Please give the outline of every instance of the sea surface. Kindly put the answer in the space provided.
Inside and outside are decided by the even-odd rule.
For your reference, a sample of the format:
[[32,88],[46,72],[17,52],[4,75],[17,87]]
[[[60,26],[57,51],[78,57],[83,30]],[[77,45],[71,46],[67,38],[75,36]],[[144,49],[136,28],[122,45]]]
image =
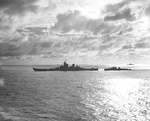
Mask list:
[[103,71],[93,72],[88,71],[86,72],[34,72],[30,66],[2,66],[0,69],[0,121],[150,121],[150,70],[143,70],[107,72]]

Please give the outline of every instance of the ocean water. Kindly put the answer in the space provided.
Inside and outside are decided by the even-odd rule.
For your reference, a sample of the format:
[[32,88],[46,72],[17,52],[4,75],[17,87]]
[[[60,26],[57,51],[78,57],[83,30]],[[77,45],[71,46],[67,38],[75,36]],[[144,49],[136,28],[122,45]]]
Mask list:
[[150,119],[150,71],[148,70],[127,71],[113,72],[103,72],[105,71],[92,72],[34,72],[31,67],[19,66],[4,66],[0,68],[0,121],[149,121]]

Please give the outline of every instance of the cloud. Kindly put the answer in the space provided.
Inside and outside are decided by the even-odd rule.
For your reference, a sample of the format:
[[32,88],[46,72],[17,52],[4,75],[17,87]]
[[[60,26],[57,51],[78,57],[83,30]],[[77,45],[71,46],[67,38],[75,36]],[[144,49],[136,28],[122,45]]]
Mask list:
[[41,35],[45,33],[46,33],[47,29],[47,27],[40,27],[36,26],[38,27],[34,26],[36,27],[26,27],[24,31],[26,31],[30,32],[34,34]]
[[122,8],[128,4],[129,4],[129,0],[124,0],[120,2],[115,4],[110,4],[106,5],[106,7],[104,11],[104,13],[116,13],[117,12]]
[[118,3],[112,4],[108,4],[105,8],[103,14],[104,12],[105,18],[104,17],[105,21],[113,21],[120,20],[133,21],[141,18],[144,14],[143,15],[144,11],[148,14],[149,8],[150,7],[146,7],[150,4],[148,0],[123,0]]
[[7,41],[8,40],[3,40],[3,42],[0,42],[0,56],[13,56],[11,57],[16,56],[32,55],[38,55],[43,54],[47,52],[47,50],[51,50],[51,47],[53,43],[50,41],[46,42],[48,41],[40,41],[36,38],[34,38],[30,36],[28,39],[30,40],[27,41],[25,41],[21,40],[25,38],[21,37],[23,38],[19,37],[21,38],[15,38],[11,40]]
[[135,48],[142,49],[146,48],[150,48],[150,43],[142,42],[137,43],[135,44]]
[[9,16],[2,14],[0,14],[0,30],[5,31],[9,30],[11,27],[12,20]]
[[[54,58],[58,58],[72,57],[76,58],[76,56],[83,57],[93,57],[92,59],[97,56],[99,57],[103,56],[104,57],[112,55],[112,59],[114,55],[120,57],[117,55],[126,55],[129,53],[135,54],[142,50],[149,48],[149,42],[140,39],[149,33],[145,27],[149,25],[149,21],[142,20],[138,19],[135,13],[139,14],[139,18],[142,16],[146,15],[141,12],[142,8],[138,9],[138,4],[143,5],[141,0],[121,0],[120,2],[113,0],[115,2],[104,1],[99,9],[99,5],[91,0],[83,1],[79,0],[75,1],[69,0],[43,0],[43,3],[38,0],[0,0],[0,57],[10,57],[9,60],[14,57],[17,57],[21,59],[24,57],[35,56],[46,59]],[[149,4],[144,8],[146,8],[146,14],[149,16]],[[107,3],[106,9],[102,13],[101,11]],[[36,14],[29,13],[31,12],[36,12]],[[80,6],[80,2],[82,5]]]
[[148,52],[149,54],[150,47],[150,43],[148,41],[144,40],[139,40],[132,42],[133,41],[129,42],[125,41],[124,43],[120,44],[118,44],[118,48],[119,46],[118,50],[116,50],[115,54],[118,54],[119,56],[126,55],[131,56],[135,56],[137,59],[137,55],[139,57],[143,56],[143,53],[145,56]]
[[148,6],[145,10],[145,14],[149,16],[150,16],[150,5],[148,5]]
[[109,31],[113,29],[114,28],[113,25],[111,25],[107,23],[103,22],[103,20],[101,19],[90,19],[86,17],[81,15],[79,11],[70,11],[62,14],[58,14],[57,17],[57,22],[55,24],[51,29],[55,31],[60,31],[58,32],[66,33],[73,30],[77,32],[82,32],[80,31],[87,32],[93,32],[91,33],[96,34],[100,32],[105,32],[103,31],[109,30]]
[[36,6],[35,3],[36,2],[38,1],[36,0],[0,0],[0,10],[1,10],[5,13],[11,15],[20,15],[25,14],[25,13],[30,11],[31,12],[35,12],[38,8],[37,4]]
[[120,49],[126,50],[127,49],[128,50],[134,48],[133,46],[129,44],[128,46],[127,44],[121,47],[123,48]]
[[58,14],[57,17],[57,23],[51,28],[54,30],[59,30],[63,32],[67,32],[72,30],[74,29],[78,31],[83,30],[86,28],[87,18],[83,16],[81,16],[79,11],[70,12],[72,11],[62,14]]
[[87,54],[88,51],[96,51],[99,45],[97,43],[99,40],[92,38],[94,37],[90,37],[84,36],[86,37],[80,36],[76,36],[72,37],[72,40],[70,40],[70,37],[59,37],[52,40],[50,39],[52,38],[46,39],[43,37],[45,36],[41,37],[41,35],[37,36],[32,35],[28,35],[28,39],[27,41],[24,41],[24,39],[27,35],[24,35],[24,37],[23,36],[16,38],[12,38],[12,39],[8,41],[6,40],[2,40],[4,41],[0,42],[0,56],[3,57],[9,57],[26,56],[45,55],[44,57],[52,57],[50,58],[56,57],[58,58],[72,55],[71,53],[81,52],[85,54]]
[[[27,14],[31,12],[32,12],[36,13],[39,8],[39,6],[35,4],[40,0],[0,0],[0,36],[2,36],[2,34],[5,36],[10,36],[10,34],[13,35],[13,33],[20,27],[18,26],[23,26],[23,25],[31,22],[31,19],[34,20],[34,16],[33,13],[31,18],[31,14]],[[6,32],[6,35],[5,34]]]
[[135,18],[133,14],[131,13],[131,9],[127,8],[123,10],[114,14],[115,15],[109,15],[104,18],[105,21],[114,21],[124,19],[128,21],[132,21],[136,19]]
[[104,13],[108,14],[106,13],[116,13],[121,10],[125,8],[131,7],[131,8],[135,5],[137,4],[135,3],[141,3],[139,4],[143,5],[143,3],[147,3],[149,1],[147,0],[123,0],[119,2],[114,4],[110,4],[106,5],[104,12]]
[[9,43],[2,42],[4,43],[0,43],[0,56],[8,56],[19,55],[18,51],[15,51],[19,48],[18,47]]

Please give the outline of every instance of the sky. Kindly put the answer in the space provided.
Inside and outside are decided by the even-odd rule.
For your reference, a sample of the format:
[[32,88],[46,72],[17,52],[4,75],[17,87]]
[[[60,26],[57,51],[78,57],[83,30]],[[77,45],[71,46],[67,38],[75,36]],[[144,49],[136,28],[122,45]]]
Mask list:
[[54,64],[61,63],[65,60],[71,63],[90,64],[126,64],[130,63],[150,65],[150,33],[150,0],[0,0],[0,64],[46,64]]

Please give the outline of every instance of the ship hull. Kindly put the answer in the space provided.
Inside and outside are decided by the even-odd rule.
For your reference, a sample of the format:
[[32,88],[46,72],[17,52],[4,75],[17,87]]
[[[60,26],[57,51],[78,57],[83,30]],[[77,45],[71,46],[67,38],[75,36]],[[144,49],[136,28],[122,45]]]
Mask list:
[[56,68],[52,69],[38,68],[33,68],[34,71],[98,71],[98,68],[87,68],[73,69],[58,69]]
[[132,69],[111,69],[107,68],[109,69],[104,69],[104,71],[128,71]]

